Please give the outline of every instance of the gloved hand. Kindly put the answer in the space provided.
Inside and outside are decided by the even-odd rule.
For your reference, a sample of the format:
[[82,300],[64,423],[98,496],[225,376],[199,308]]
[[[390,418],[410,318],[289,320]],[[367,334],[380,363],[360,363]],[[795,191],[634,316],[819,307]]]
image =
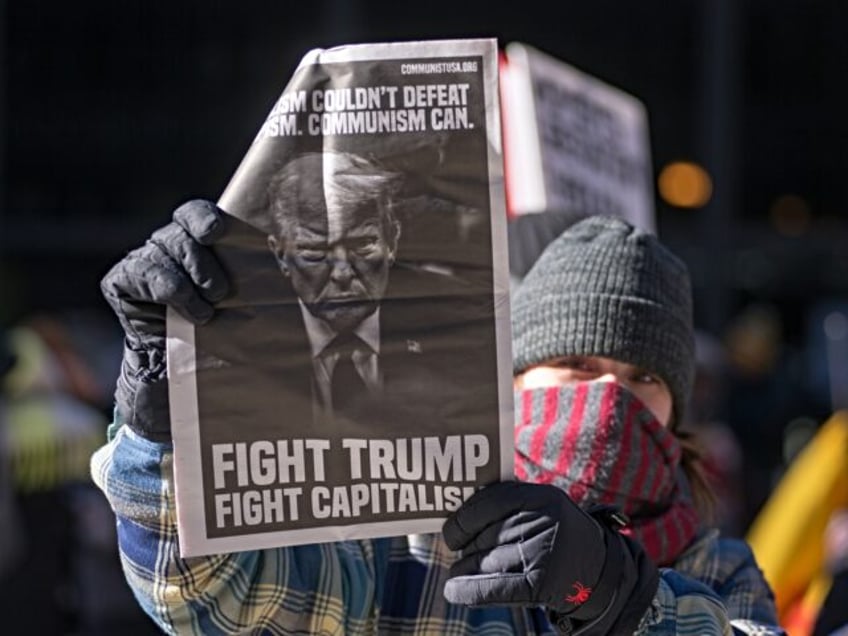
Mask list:
[[194,324],[200,325],[211,319],[214,311],[213,304],[223,299],[229,292],[228,277],[209,247],[224,235],[226,222],[223,214],[211,201],[195,200],[181,205],[174,213],[172,222],[154,232],[143,246],[132,251],[112,268],[101,281],[101,292],[116,314],[125,333],[124,353],[115,395],[117,418],[145,438],[166,442],[171,440],[165,348],[166,334],[166,306],[170,306]]
[[448,518],[443,528],[444,539],[451,549],[462,551],[461,559],[453,565],[443,593],[448,601],[464,605],[546,606],[552,623],[568,634],[577,628],[586,629],[580,633],[633,633],[659,585],[657,570],[637,545],[583,511],[559,488],[549,485],[514,482],[502,482],[487,486],[476,493]]

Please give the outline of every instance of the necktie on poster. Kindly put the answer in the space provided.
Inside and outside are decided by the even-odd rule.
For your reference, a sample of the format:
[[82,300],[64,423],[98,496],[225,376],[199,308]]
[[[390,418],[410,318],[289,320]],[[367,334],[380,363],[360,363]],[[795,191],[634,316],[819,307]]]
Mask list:
[[354,359],[356,352],[362,352],[366,346],[356,335],[337,337],[331,345],[331,349],[337,358],[333,371],[331,383],[332,390],[331,407],[335,413],[344,413],[354,406],[357,400],[367,395],[368,391],[364,380],[357,368]]

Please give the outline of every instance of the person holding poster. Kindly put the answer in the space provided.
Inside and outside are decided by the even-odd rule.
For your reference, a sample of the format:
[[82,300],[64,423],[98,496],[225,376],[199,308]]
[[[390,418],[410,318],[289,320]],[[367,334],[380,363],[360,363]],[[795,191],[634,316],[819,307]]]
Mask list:
[[678,426],[687,404],[694,366],[690,284],[685,266],[652,236],[618,219],[591,217],[570,228],[552,242],[518,288],[513,307],[517,481],[497,482],[481,488],[447,518],[442,533],[341,541],[182,558],[177,542],[163,349],[166,304],[199,325],[214,316],[213,304],[227,294],[228,280],[210,248],[228,234],[225,218],[212,202],[194,202],[177,209],[173,222],[156,236],[169,236],[130,253],[104,278],[102,288],[127,333],[128,346],[116,395],[116,419],[110,441],[92,459],[92,473],[118,515],[120,545],[128,580],[145,611],[168,633],[176,634],[462,634],[693,634],[779,634],[771,593],[745,543],[719,538],[700,514],[697,464]]

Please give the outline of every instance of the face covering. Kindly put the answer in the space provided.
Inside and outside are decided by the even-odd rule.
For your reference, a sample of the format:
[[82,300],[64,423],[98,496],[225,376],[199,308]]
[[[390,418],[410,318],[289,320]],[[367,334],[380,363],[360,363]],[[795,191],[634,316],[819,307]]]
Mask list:
[[639,541],[656,564],[662,566],[671,564],[691,542],[698,530],[698,514],[692,502],[687,481],[680,468],[682,449],[676,436],[658,421],[646,406],[627,390],[616,382],[581,382],[569,385],[516,392],[515,475],[522,481],[555,485],[564,490],[572,500],[585,509],[595,504],[612,505],[627,514],[631,522],[622,532]]

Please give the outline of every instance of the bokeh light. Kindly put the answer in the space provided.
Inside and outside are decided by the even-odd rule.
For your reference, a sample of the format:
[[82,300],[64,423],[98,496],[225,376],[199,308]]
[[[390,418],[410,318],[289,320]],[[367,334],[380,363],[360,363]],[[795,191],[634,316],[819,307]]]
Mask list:
[[775,229],[782,235],[794,237],[803,235],[809,228],[811,217],[810,207],[806,200],[796,194],[786,194],[775,199],[770,208],[769,213],[770,220]]
[[678,161],[666,165],[660,173],[658,180],[659,192],[664,201],[673,206],[683,208],[700,208],[708,203],[712,194],[712,180],[704,168],[694,162]]

